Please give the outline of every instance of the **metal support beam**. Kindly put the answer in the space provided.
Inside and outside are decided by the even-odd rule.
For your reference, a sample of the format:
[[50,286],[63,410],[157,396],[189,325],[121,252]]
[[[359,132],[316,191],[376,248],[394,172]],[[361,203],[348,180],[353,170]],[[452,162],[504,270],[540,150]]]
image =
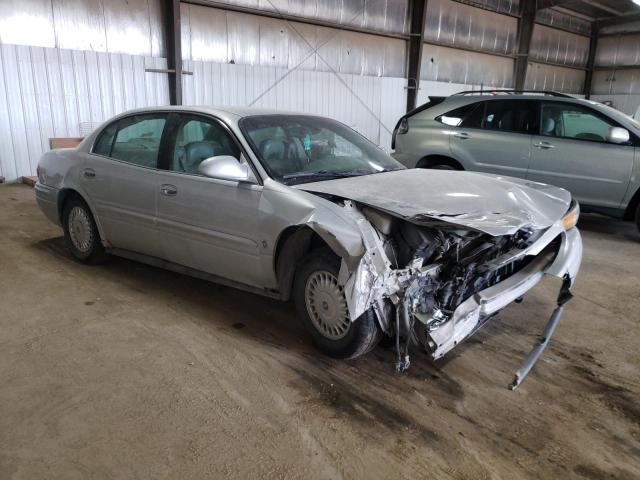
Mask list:
[[598,26],[596,22],[592,22],[592,28],[587,67],[585,78],[584,88],[583,92],[586,99],[590,98],[592,82],[593,75],[595,67],[595,58],[599,34],[598,30]]
[[535,2],[528,2],[526,1],[521,3],[521,15],[518,21],[517,40],[517,55],[514,66],[515,90],[523,90],[525,86],[525,82],[529,57],[530,47],[536,15],[536,7]]
[[640,21],[640,13],[633,13],[631,14],[627,14],[622,16],[606,19],[600,20],[597,22],[600,29],[607,27],[614,26],[623,25],[628,23]]
[[407,44],[407,112],[414,109],[416,105],[420,80],[421,63],[424,40],[424,31],[426,20],[427,4],[427,0],[410,0],[409,5],[409,22],[410,26],[409,37]]
[[182,105],[182,78],[183,72],[182,67],[181,34],[180,0],[163,0],[163,10],[166,28],[165,29],[165,42],[167,53],[167,67],[170,103],[172,105]]

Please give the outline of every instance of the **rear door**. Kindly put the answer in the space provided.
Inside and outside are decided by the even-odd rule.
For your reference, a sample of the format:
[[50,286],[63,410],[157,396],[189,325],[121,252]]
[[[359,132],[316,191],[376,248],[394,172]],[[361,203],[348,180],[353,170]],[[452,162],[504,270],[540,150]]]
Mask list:
[[532,134],[537,130],[537,100],[496,99],[482,102],[462,120],[459,127],[454,128],[451,133],[451,150],[453,155],[471,170],[525,178],[530,158]]
[[532,159],[528,174],[529,179],[562,187],[570,191],[579,202],[589,205],[618,208],[628,187],[634,161],[634,147],[631,141],[624,145],[608,143],[606,139],[610,128],[619,125],[613,120],[586,106],[566,102],[546,101],[542,103],[540,135],[533,137]]
[[91,154],[87,155],[85,165],[82,172],[82,182],[101,223],[107,240],[113,246],[119,248],[154,256],[161,256],[155,223],[158,174],[158,163],[161,141],[167,119],[167,113],[150,113],[129,116],[116,121],[104,129],[98,137]]
[[163,257],[172,262],[249,285],[261,286],[263,279],[260,257],[259,203],[262,193],[261,185],[209,178],[199,175],[198,166],[204,160],[212,156],[229,155],[241,159],[241,149],[236,139],[221,121],[212,117],[189,114],[172,115],[170,130],[171,134],[167,140],[167,162],[160,174],[158,202],[158,225],[163,251]]

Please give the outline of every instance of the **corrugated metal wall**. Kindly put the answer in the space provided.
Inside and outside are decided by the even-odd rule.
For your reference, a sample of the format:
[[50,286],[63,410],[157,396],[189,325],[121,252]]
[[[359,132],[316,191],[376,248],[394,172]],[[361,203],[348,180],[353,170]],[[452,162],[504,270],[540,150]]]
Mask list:
[[354,128],[372,141],[389,150],[391,142],[391,133],[398,119],[405,111],[406,100],[405,79],[324,72],[298,69],[293,71],[289,69],[255,65],[224,64],[215,62],[186,61],[184,66],[193,71],[193,76],[184,77],[184,104],[191,105],[205,104],[214,105],[243,105],[319,114],[336,119]]
[[73,137],[85,135],[107,118],[128,109],[168,103],[167,75],[145,72],[145,68],[166,68],[166,60],[161,58],[134,56],[123,54],[9,45],[0,45],[0,175],[12,180],[24,175],[34,175],[38,159],[49,147],[49,137]]
[[[566,93],[579,94],[583,92],[588,58],[590,45],[589,37],[544,25],[535,24],[530,49],[530,61],[527,71],[525,82],[525,89],[553,90]],[[551,20],[564,18],[561,13],[556,12],[556,17],[551,16]],[[581,25],[576,19],[576,25]],[[567,25],[558,25],[564,28]],[[561,23],[559,19],[556,23]]]
[[68,49],[162,57],[166,55],[162,30],[161,0],[2,0],[0,7],[0,43]]
[[630,115],[634,114],[640,105],[640,34],[606,36],[599,38],[596,52],[595,65],[598,69],[594,74],[592,84],[592,98],[599,101],[611,101],[614,107]]
[[[246,10],[242,12],[191,4],[181,5],[184,66],[194,74],[183,76],[185,103],[249,104],[320,113],[340,119],[388,149],[391,131],[406,104],[406,40],[254,15],[262,11],[278,11],[294,17],[305,17],[333,24],[406,36],[408,0],[214,0],[211,5],[225,3]],[[163,41],[161,0],[2,0],[0,11],[0,174],[10,179],[35,172],[36,159],[48,148],[48,137],[81,135],[112,115],[129,108],[169,103],[166,74],[144,72],[145,67],[164,68],[166,51]],[[428,1],[426,37],[419,99],[424,100],[427,94],[450,93],[463,89],[513,86],[513,64],[519,0]],[[589,42],[580,36],[538,25],[534,34],[534,59],[576,66],[584,63]],[[580,92],[583,71],[533,63],[527,82],[530,87]],[[580,23],[553,14],[542,22],[579,31]]]
[[307,70],[330,71],[361,75],[403,77],[405,70],[406,42],[402,40],[299,23],[197,5],[181,4],[183,59],[289,68],[301,68]]
[[407,17],[408,0],[211,0],[212,6],[223,3],[252,9],[272,12],[318,20],[335,24],[381,31],[391,33],[406,33],[408,30],[406,21]]
[[485,51],[489,53],[512,54],[516,46],[517,21],[515,17],[500,14],[451,0],[429,0],[427,7],[427,15],[425,27],[425,41],[454,47],[469,48]]
[[452,48],[425,44],[423,50],[421,73],[421,79],[436,81],[499,88],[511,87],[513,83],[513,60],[510,58],[468,51],[458,50]]
[[585,72],[580,70],[532,62],[530,62],[527,71],[525,83],[525,88],[535,90],[550,90],[574,94],[581,94],[584,88]]

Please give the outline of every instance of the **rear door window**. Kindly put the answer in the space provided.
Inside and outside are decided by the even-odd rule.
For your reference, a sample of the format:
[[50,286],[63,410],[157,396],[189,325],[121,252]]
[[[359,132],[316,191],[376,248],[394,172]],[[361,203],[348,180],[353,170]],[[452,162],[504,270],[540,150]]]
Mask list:
[[486,102],[486,107],[484,111],[482,123],[482,128],[488,130],[493,130],[505,132],[525,133],[530,134],[537,133],[537,105],[536,101],[521,100],[492,100]]
[[118,122],[118,129],[111,148],[110,157],[132,164],[149,168],[157,168],[157,164],[161,140],[166,120],[166,114],[149,114],[145,115],[137,115],[124,118]]

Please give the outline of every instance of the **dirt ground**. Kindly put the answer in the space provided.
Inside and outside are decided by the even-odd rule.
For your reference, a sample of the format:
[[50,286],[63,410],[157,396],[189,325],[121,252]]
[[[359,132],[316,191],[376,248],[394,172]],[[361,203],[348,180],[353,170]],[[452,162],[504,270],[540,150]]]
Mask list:
[[308,478],[569,479],[640,479],[640,237],[633,225],[586,214],[580,222],[585,244],[583,265],[574,293],[549,348],[519,390],[512,392],[506,387],[550,315],[559,284],[551,279],[542,283],[519,305],[512,305],[441,363],[431,364],[423,353],[414,352],[410,372],[398,375],[393,369],[394,350],[379,347],[361,360],[335,361],[318,354],[310,345],[290,305],[116,258],[101,266],[87,267],[72,261],[64,248],[59,228],[47,222],[36,207],[32,188],[6,184],[0,187],[0,479]]

